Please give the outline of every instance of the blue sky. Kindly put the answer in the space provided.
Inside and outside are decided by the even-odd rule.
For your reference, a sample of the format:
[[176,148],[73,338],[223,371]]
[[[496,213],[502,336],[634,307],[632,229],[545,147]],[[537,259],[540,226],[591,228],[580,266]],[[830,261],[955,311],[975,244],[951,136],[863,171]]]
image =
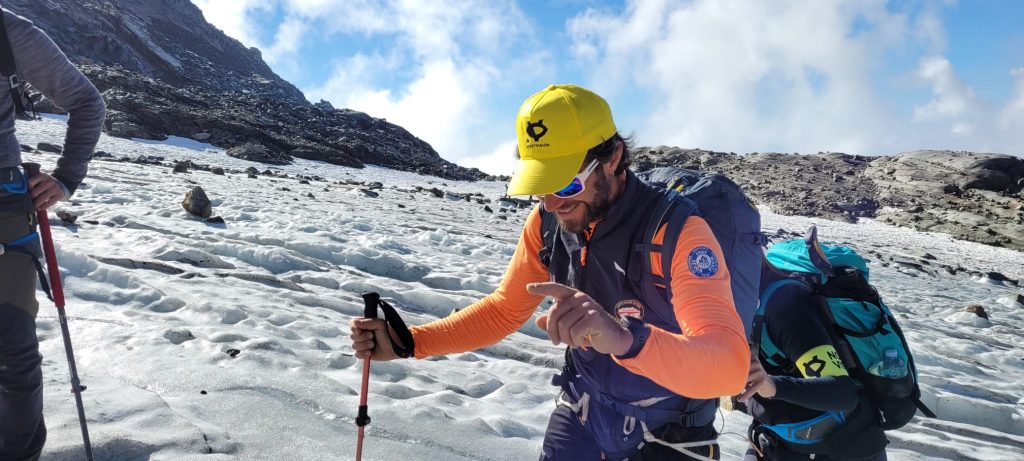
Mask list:
[[1024,154],[1024,2],[1013,0],[950,1],[946,0],[695,0],[691,1],[505,0],[194,0],[210,22],[248,46],[259,47],[274,71],[300,88],[311,101],[326,100],[400,124],[432,144],[444,158],[498,174],[513,170],[514,114],[523,99],[550,83],[577,83],[597,91],[610,101],[619,130],[634,135],[640,145],[670,145],[736,152],[801,152],[838,151],[859,154],[888,154],[924,148],[983,151]]

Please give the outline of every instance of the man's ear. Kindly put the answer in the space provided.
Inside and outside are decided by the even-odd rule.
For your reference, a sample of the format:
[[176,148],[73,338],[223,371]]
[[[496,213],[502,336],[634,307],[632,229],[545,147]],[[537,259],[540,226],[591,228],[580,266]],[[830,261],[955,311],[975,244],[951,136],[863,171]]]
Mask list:
[[624,144],[620,141],[616,141],[614,153],[610,160],[602,165],[605,170],[606,175],[610,176],[614,176],[622,160],[624,152]]

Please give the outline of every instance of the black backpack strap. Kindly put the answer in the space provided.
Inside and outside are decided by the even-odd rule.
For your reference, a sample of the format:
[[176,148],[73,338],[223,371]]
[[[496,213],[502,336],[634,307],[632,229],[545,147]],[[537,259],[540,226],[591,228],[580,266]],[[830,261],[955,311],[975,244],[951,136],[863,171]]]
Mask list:
[[932,418],[937,418],[937,415],[931,410],[921,401],[919,397],[914,399],[914,403],[918,410],[927,417]]
[[541,227],[540,231],[543,244],[538,254],[541,262],[546,267],[550,267],[552,255],[555,245],[555,241],[558,235],[558,225],[556,216],[552,213],[542,210],[539,211],[541,219]]
[[377,313],[378,307],[383,310],[386,322],[395,332],[399,340],[407,347],[402,347],[396,344],[392,341],[389,341],[396,355],[403,358],[408,358],[414,356],[414,341],[411,333],[395,308],[381,299],[379,293],[371,292],[363,295],[364,303],[364,316],[367,318],[377,318]]
[[[649,209],[643,229],[634,245],[634,253],[627,270],[627,276],[634,285],[639,287],[644,297],[648,299],[662,298],[669,303],[671,295],[671,264],[675,251],[679,235],[689,216],[699,214],[696,204],[692,201],[682,197],[676,190],[666,189]],[[661,254],[662,276],[654,276],[650,252]],[[655,237],[662,226],[667,226],[661,244],[654,244]],[[665,287],[664,293],[659,292],[656,285],[661,285]]]
[[[766,329],[767,310],[771,299],[780,289],[786,286],[796,286],[813,296],[814,289],[803,279],[790,277],[782,277],[772,280],[764,280],[767,284],[762,288],[762,292],[759,298],[759,306],[753,319],[751,337],[752,345],[756,346],[760,356],[769,360],[769,364],[781,368],[785,373],[790,373],[796,370],[796,364],[784,355],[771,338],[767,338],[770,347],[765,347],[763,334]],[[761,264],[769,264],[766,259]]]
[[[667,298],[671,298],[671,272],[672,262],[675,255],[676,247],[683,228],[689,217],[698,213],[697,205],[692,201],[686,198],[679,197],[675,199],[675,203],[670,214],[668,219],[665,224],[666,228],[663,238],[661,255],[662,257],[662,270]],[[723,259],[722,264],[726,264]]]
[[13,104],[16,115],[26,117],[31,110],[26,110],[26,100],[31,107],[31,101],[24,98],[24,85],[18,74],[17,66],[7,31],[5,19],[2,12],[0,12],[0,71],[7,80],[7,84]]

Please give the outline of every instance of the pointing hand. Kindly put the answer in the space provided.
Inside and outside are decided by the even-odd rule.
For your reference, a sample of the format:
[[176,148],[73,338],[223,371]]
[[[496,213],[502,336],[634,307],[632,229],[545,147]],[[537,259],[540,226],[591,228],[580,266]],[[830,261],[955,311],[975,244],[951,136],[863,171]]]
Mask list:
[[547,332],[553,344],[557,345],[563,343],[573,348],[584,347],[593,347],[596,351],[606,354],[621,355],[626,353],[632,345],[633,338],[631,332],[588,295],[580,291],[558,283],[546,282],[527,285],[527,290],[532,294],[552,297],[555,301],[548,312],[537,319],[537,326]]

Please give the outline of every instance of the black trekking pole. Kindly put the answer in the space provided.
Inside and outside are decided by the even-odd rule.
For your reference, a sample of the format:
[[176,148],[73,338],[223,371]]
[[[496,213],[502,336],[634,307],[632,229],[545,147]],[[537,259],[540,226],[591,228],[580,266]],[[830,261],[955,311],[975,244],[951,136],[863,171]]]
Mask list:
[[[64,307],[65,303],[59,269],[54,250],[48,215],[45,210],[41,210],[36,212],[42,242],[53,300],[56,305],[69,367],[71,380],[72,392],[75,396],[77,408],[87,461],[93,461],[93,457],[81,392],[87,389],[80,384]],[[24,166],[30,178],[38,173],[40,168],[39,164],[27,163]]]

